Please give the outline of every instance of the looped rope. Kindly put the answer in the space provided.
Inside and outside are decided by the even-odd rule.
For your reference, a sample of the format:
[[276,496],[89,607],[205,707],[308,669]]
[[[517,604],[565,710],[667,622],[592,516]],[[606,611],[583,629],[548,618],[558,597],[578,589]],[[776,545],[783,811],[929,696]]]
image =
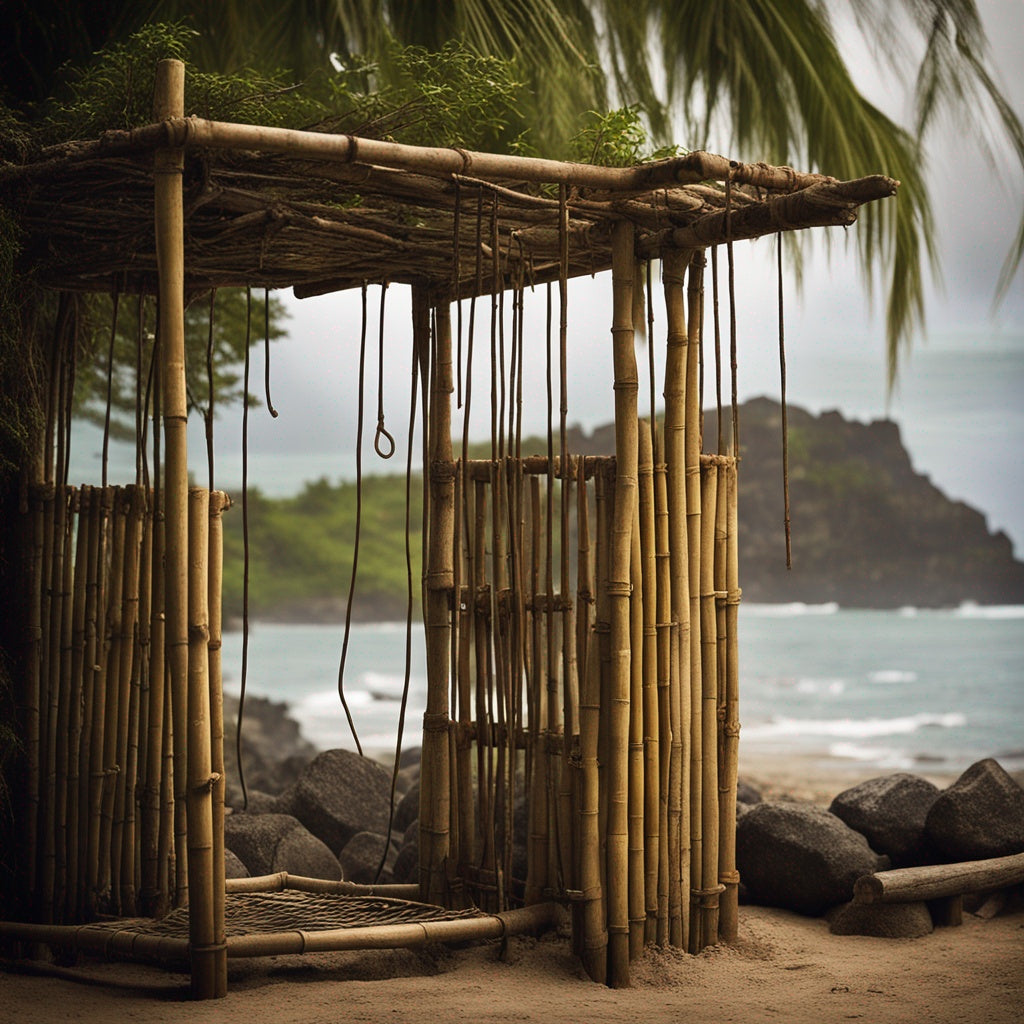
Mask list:
[[[385,427],[383,413],[378,418],[377,426],[374,441],[374,450],[379,457],[386,460],[391,458],[394,454],[395,450],[395,439]],[[381,443],[382,438],[386,441],[388,446],[386,450],[382,450]]]

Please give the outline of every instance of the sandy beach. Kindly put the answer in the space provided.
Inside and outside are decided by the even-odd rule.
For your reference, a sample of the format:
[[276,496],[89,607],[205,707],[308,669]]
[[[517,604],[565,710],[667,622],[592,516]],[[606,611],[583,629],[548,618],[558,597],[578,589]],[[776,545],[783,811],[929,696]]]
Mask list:
[[[421,951],[374,951],[232,961],[227,999],[203,1003],[188,1001],[188,976],[149,966],[83,960],[70,969],[24,961],[0,960],[0,1001],[4,1018],[26,1024],[72,1021],[140,1020],[152,1024],[195,1022],[313,1024],[320,1022],[581,1022],[749,1022],[775,1020],[796,1024],[858,1019],[879,1024],[927,1021],[933,1024],[1018,1024],[1024,1004],[1024,911],[985,920],[966,913],[961,927],[941,928],[922,938],[907,940],[831,935],[826,922],[767,907],[741,907],[739,939],[735,945],[713,947],[696,956],[653,948],[631,966],[631,988],[614,991],[590,982],[572,954],[566,933],[451,949],[436,946]],[[772,795],[826,802],[837,792],[871,775],[840,763],[750,756],[744,759],[743,775]]]

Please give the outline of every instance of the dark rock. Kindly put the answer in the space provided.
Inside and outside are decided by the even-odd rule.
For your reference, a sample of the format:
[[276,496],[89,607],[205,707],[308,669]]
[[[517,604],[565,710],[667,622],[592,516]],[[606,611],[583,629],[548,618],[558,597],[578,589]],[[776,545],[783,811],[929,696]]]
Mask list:
[[738,800],[736,804],[736,813],[737,821],[744,815],[750,811],[754,805],[748,804]]
[[347,880],[360,884],[389,883],[392,879],[392,872],[398,853],[396,845],[391,843],[379,878],[377,869],[381,867],[382,854],[388,841],[386,835],[363,831],[356,834],[349,840],[339,854],[339,860]]
[[415,785],[417,785],[420,779],[420,766],[418,763],[411,766],[399,770],[396,777],[396,789],[399,794],[404,795]]
[[418,883],[418,869],[419,865],[418,854],[418,844],[414,843],[402,847],[395,860],[392,870],[392,876],[393,882],[403,884]]
[[929,781],[909,773],[899,773],[868,780],[841,793],[834,798],[829,810],[852,828],[865,836],[874,851],[890,856],[895,866],[909,866],[927,863],[931,860],[925,833],[925,821],[929,810],[939,793],[938,788]]
[[1010,855],[1024,851],[1024,791],[994,759],[989,758],[975,763],[962,774],[960,778],[938,796],[929,811],[926,821],[926,831],[937,852],[947,861],[973,860]]
[[234,852],[229,849],[225,849],[224,857],[225,865],[225,878],[229,879],[250,877],[250,873],[244,864]]
[[419,813],[420,783],[416,782],[403,797],[395,810],[393,821],[394,832],[404,832],[410,823],[418,819]]
[[860,876],[888,866],[888,858],[878,856],[869,847],[866,839],[832,814],[810,804],[763,802],[748,810],[737,822],[737,863],[748,897],[755,902],[792,909],[808,915],[818,915],[828,907],[851,899],[855,880]]
[[323,752],[308,765],[297,781],[281,798],[281,807],[297,818],[332,850],[341,850],[356,833],[363,831],[386,833],[390,808],[390,776],[379,763],[346,750],[336,749]]
[[737,793],[736,797],[737,801],[749,805],[759,804],[762,800],[761,792],[754,786],[745,780],[740,779],[737,783]]
[[400,769],[410,768],[414,766],[419,766],[422,752],[420,745],[402,750],[399,760],[399,765]]
[[887,938],[917,938],[933,932],[933,921],[927,905],[923,900],[903,903],[874,903],[868,904],[848,903],[837,909],[830,919],[830,932],[839,935],[863,935]]
[[233,799],[227,802],[236,812],[254,814],[271,814],[280,813],[279,800],[277,796],[255,789],[246,790],[247,802],[243,801],[243,795],[241,789],[237,788],[231,795]]
[[233,814],[225,817],[225,846],[238,857],[251,875],[259,876],[283,871],[304,876],[337,880],[343,877],[340,863],[326,846],[293,817],[282,814]]

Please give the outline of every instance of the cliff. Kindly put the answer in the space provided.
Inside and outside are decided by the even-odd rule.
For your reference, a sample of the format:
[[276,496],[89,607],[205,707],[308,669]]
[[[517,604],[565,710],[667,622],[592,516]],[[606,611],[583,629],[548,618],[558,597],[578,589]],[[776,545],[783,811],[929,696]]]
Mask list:
[[[761,397],[744,403],[739,410],[741,449],[739,505],[741,576],[744,600],[752,602],[837,602],[843,607],[954,606],[968,600],[986,604],[1024,604],[1024,563],[1014,559],[1012,543],[1005,533],[989,533],[983,513],[964,503],[950,500],[928,478],[914,470],[895,423],[884,419],[866,424],[848,420],[834,411],[815,416],[797,407],[788,408],[792,570],[786,571],[782,474],[781,405]],[[705,416],[705,437],[716,436],[714,411]]]

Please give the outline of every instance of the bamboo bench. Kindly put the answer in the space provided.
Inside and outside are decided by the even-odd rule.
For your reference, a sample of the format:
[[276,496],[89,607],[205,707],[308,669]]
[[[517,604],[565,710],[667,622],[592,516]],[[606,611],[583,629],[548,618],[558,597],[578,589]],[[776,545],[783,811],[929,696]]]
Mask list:
[[863,904],[884,903],[927,902],[935,924],[953,926],[962,924],[963,895],[1005,888],[1024,883],[1024,853],[999,858],[888,870],[863,876],[855,881],[853,902]]

